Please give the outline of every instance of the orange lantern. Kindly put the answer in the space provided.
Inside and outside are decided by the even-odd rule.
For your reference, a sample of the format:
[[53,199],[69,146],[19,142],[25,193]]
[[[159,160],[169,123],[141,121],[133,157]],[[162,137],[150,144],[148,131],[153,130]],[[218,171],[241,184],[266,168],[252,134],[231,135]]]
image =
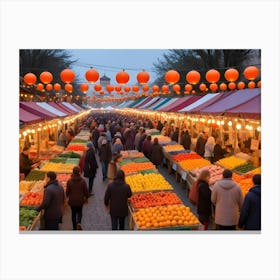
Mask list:
[[238,89],[240,90],[245,88],[245,83],[243,82],[239,82],[237,85]]
[[25,74],[24,78],[24,82],[29,85],[32,85],[36,82],[37,78],[35,74],[31,73],[26,73],[28,74]]
[[212,69],[208,71],[207,70],[206,76],[206,80],[210,83],[214,83],[218,82],[218,81],[220,78],[220,74],[217,70],[213,69]]
[[73,89],[73,86],[71,84],[67,83],[64,87],[64,88],[67,92],[72,93]]
[[154,85],[153,87],[152,85],[152,91],[155,92],[159,92],[159,86],[158,85]]
[[254,66],[251,66],[247,67],[244,71],[244,75],[247,80],[253,80],[258,76],[259,72],[258,68]]
[[46,72],[42,72],[40,75],[40,78],[41,82],[45,83],[43,84],[48,84],[52,82],[53,78],[53,76],[50,72],[44,71]]
[[75,79],[75,75],[74,71],[73,71],[70,69],[64,69],[60,74],[60,76],[61,80],[65,83],[70,83]]
[[226,91],[227,89],[227,85],[225,83],[221,83],[219,87],[221,89],[219,90]]
[[149,86],[147,85],[143,85],[142,88],[143,91],[146,92],[149,90]]
[[116,92],[120,92],[121,90],[121,86],[115,86],[115,90]]
[[86,93],[88,91],[89,87],[87,84],[84,83],[80,85],[80,88],[81,92]]
[[56,91],[60,91],[61,89],[61,87],[59,83],[55,83],[54,86],[54,90]]
[[135,85],[132,87],[133,92],[137,93],[139,90],[139,86]]
[[234,82],[230,82],[228,85],[228,87],[230,90],[234,90],[236,88],[236,84]]
[[211,83],[209,87],[212,92],[216,92],[218,88],[218,85],[215,83]]
[[104,95],[104,90],[101,90],[99,91],[100,95]]
[[203,83],[201,83],[199,87],[199,88],[201,91],[205,91],[206,89],[206,85]]
[[168,93],[169,90],[169,86],[167,85],[163,85],[162,88],[162,92],[164,93]]
[[128,73],[124,71],[120,71],[122,72],[118,72],[116,75],[116,80],[118,84],[125,84],[129,81],[129,77],[130,78]]
[[128,93],[132,90],[131,89],[129,86],[126,86],[124,89],[125,92]]
[[256,84],[254,81],[250,81],[248,84],[248,88],[252,89],[255,88]]
[[186,76],[186,79],[188,83],[193,85],[197,84],[200,80],[201,76],[199,72],[194,70],[193,70],[189,72],[188,72]]
[[102,88],[103,87],[99,84],[96,84],[94,87],[95,92],[96,91],[100,91]]
[[44,85],[42,83],[38,83],[36,88],[39,92],[40,91],[44,90]]
[[194,90],[192,90],[192,94],[196,94],[196,91]]
[[177,92],[175,93],[180,93],[180,89],[181,89],[180,85],[176,84],[174,85],[173,86],[173,91]]
[[225,79],[230,82],[234,82],[238,79],[239,75],[239,73],[236,69],[232,68],[231,68],[227,70],[226,71],[224,74]]
[[166,72],[165,77],[165,81],[170,84],[174,84],[178,82],[180,79],[180,75],[177,71],[173,70],[168,70],[170,71]]
[[260,88],[261,88],[261,82],[260,80],[257,84],[257,87]]
[[187,95],[191,93],[189,91],[185,91],[184,94],[188,94]]
[[85,74],[85,76],[86,80],[90,83],[95,83],[99,78],[99,74],[96,70],[91,67]]
[[46,90],[49,91],[51,91],[53,89],[53,85],[51,84],[47,84],[46,86]]
[[137,80],[139,84],[144,84],[148,83],[149,79],[150,79],[150,75],[146,72],[143,70],[143,71],[138,73],[137,76]]
[[188,84],[186,84],[185,87],[185,91],[191,92],[192,89],[192,85]]
[[106,88],[107,92],[110,93],[113,91],[114,91],[114,86],[112,85],[107,85]]

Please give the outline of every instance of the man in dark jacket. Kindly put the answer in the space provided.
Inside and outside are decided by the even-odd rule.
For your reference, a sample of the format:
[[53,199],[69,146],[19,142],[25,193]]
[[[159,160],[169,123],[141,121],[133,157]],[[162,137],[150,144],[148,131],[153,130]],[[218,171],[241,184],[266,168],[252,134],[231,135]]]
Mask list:
[[88,183],[89,194],[90,193],[92,195],[93,182],[96,175],[96,171],[98,167],[98,165],[95,157],[95,153],[93,147],[93,143],[89,141],[88,143],[87,141],[87,149],[85,158],[84,163],[83,169],[84,173],[84,177],[89,178]]
[[204,157],[205,149],[205,145],[207,141],[204,133],[200,133],[198,137],[195,150],[197,154],[198,154],[202,157]]
[[45,179],[46,183],[43,200],[40,206],[35,209],[38,211],[44,210],[44,214],[45,230],[59,230],[59,223],[62,217],[65,198],[64,190],[63,188],[56,179],[56,173],[51,171],[47,173]]
[[125,221],[125,217],[128,216],[128,198],[132,196],[131,189],[129,185],[125,183],[125,175],[123,171],[119,170],[113,182],[108,185],[105,195],[104,199],[104,203],[106,207],[110,213],[112,225],[112,230],[124,230]]
[[240,213],[239,224],[238,223],[239,228],[244,228],[244,230],[261,230],[261,174],[255,174],[252,179],[254,184],[254,188],[253,186],[246,195],[244,201],[244,203],[241,209]]
[[86,182],[80,175],[80,168],[77,166],[73,168],[73,172],[71,178],[67,181],[66,194],[68,200],[69,198],[68,203],[71,207],[72,217],[73,230],[80,230],[82,229],[81,225],[82,215],[83,204],[86,203],[89,196],[89,192],[88,191]]
[[31,170],[39,165],[39,162],[33,162],[33,160],[29,159],[28,153],[29,155],[29,148],[25,146],[21,154],[20,155],[20,173],[24,173],[25,177],[29,174]]
[[111,146],[105,138],[102,142],[99,152],[99,156],[102,167],[103,181],[104,181],[107,179],[108,165],[112,158],[112,155]]
[[187,129],[186,131],[183,131],[181,135],[181,137],[180,144],[185,148],[183,149],[190,150],[191,142],[191,138],[189,133]]
[[154,138],[154,143],[152,144],[151,153],[151,161],[157,168],[162,164],[164,156],[163,153],[162,147],[158,142],[158,138]]

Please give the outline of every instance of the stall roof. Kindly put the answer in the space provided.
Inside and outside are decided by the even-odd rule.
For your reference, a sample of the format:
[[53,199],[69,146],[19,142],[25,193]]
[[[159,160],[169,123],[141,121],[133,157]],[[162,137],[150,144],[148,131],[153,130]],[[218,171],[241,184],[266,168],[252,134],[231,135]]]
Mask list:
[[31,113],[39,116],[45,119],[49,119],[58,117],[58,115],[54,114],[39,106],[34,102],[20,102],[20,108],[22,108]]
[[48,111],[61,117],[67,116],[67,114],[63,112],[62,111],[57,109],[50,105],[45,102],[36,102],[36,104],[42,108],[47,110]]
[[78,113],[79,111],[81,111],[76,108],[71,104],[67,102],[62,102],[62,104],[66,106],[71,110],[77,113]]
[[78,104],[74,103],[70,104],[80,111],[84,110],[84,108],[80,107]]
[[58,106],[64,108],[68,113],[69,114],[76,114],[77,112],[71,109],[67,106],[62,103],[57,103]]
[[138,108],[141,109],[145,109],[152,105],[153,104],[154,104],[158,101],[159,97],[153,97],[150,101],[143,105]]
[[177,97],[175,98],[170,98],[168,101],[157,106],[154,110],[158,111],[162,111],[163,108],[166,107],[171,104],[175,103],[179,98]]
[[172,112],[177,112],[186,106],[187,106],[196,102],[196,101],[201,99],[202,97],[203,96],[199,96],[195,95],[197,96],[189,96],[189,98],[177,105],[172,107],[169,111]]
[[161,98],[154,104],[148,107],[147,109],[152,110],[154,110],[155,107],[159,106],[159,105],[164,103],[168,101],[165,101],[168,99],[166,98],[159,97]]
[[178,99],[173,102],[162,107],[161,107],[160,111],[164,111],[166,112],[170,110],[172,108],[179,104],[180,104],[185,101],[189,99],[190,97],[191,96],[187,96],[183,97],[175,98]]
[[138,104],[144,100],[145,98],[142,97],[136,100],[134,100],[134,102],[129,105],[130,108],[134,108],[134,107],[138,105],[136,104]]
[[43,119],[39,116],[29,112],[22,108],[19,108],[19,117],[20,121],[26,123],[37,122]]
[[137,104],[138,105],[133,107],[136,109],[137,109],[149,102],[152,98],[150,97],[146,97],[143,101]]
[[74,113],[73,112],[69,110],[70,109],[64,107],[61,103],[56,103],[53,101],[51,102],[48,103],[48,104],[60,111],[66,114],[66,115],[70,115]]
[[253,98],[242,104],[234,107],[227,110],[226,113],[227,116],[245,118],[256,119],[260,119],[261,117],[261,95],[258,95]]
[[248,89],[240,90],[233,92],[226,97],[211,105],[203,108],[200,112],[202,113],[206,113],[214,115],[220,115],[227,111],[229,109],[242,104],[257,96],[261,94],[261,90],[260,88],[256,88],[254,89]]

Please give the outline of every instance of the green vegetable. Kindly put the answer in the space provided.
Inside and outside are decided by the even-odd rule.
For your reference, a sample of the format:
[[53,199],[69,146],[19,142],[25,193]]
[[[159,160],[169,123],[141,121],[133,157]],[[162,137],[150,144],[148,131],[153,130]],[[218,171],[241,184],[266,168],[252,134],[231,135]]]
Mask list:
[[31,170],[31,171],[25,179],[27,181],[35,181],[44,180],[46,172],[45,171],[37,170]]
[[140,158],[135,158],[132,160],[136,163],[149,162],[151,161],[147,158],[145,157],[144,157],[138,157]]
[[38,216],[38,212],[35,210],[24,207],[20,207],[19,216],[20,222],[20,226],[25,226],[27,227],[33,223],[34,219]]
[[57,157],[49,160],[50,162],[59,163],[65,163],[67,159],[62,157]]
[[159,172],[155,169],[146,169],[148,170],[143,170],[140,172],[144,175],[145,174],[157,173]]
[[70,142],[73,143],[87,143],[88,141],[83,139],[77,138],[74,139]]
[[246,173],[250,171],[255,169],[256,167],[251,164],[243,164],[245,165],[241,165],[235,168],[234,171],[241,173]]
[[60,154],[59,157],[70,158],[81,158],[81,155],[77,153],[71,152],[67,152]]

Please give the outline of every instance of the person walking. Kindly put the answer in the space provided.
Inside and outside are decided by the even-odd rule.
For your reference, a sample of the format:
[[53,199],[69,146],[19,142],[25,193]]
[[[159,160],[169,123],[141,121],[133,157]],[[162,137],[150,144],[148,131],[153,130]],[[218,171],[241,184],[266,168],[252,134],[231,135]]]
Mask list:
[[191,144],[191,137],[188,130],[183,130],[183,132],[181,134],[180,144],[185,148],[183,149],[190,150]]
[[120,138],[116,138],[115,143],[113,145],[112,150],[113,154],[115,153],[119,153],[124,150],[124,147],[122,143]]
[[132,192],[130,186],[125,183],[125,175],[122,170],[118,170],[115,178],[113,182],[109,184],[105,193],[104,202],[106,209],[110,212],[112,226],[112,230],[124,230],[126,216],[128,216],[128,198],[132,197]]
[[114,154],[113,158],[110,162],[108,166],[108,173],[107,171],[108,183],[114,182],[113,181],[116,176],[118,170],[120,170],[120,163],[122,160],[122,155],[118,153]]
[[56,179],[56,173],[51,171],[46,173],[45,180],[44,194],[42,204],[35,209],[38,211],[44,210],[43,217],[45,226],[44,230],[59,230],[59,224],[62,218],[65,199],[65,195],[63,187],[60,184]]
[[68,199],[68,204],[70,205],[72,214],[72,220],[73,230],[82,230],[81,223],[82,219],[82,215],[83,205],[85,202],[86,204],[89,197],[89,193],[87,187],[86,181],[81,177],[80,172],[81,174],[81,169],[77,166],[73,168],[73,172],[70,179],[67,181],[66,192],[66,196]]
[[164,156],[162,146],[160,145],[159,144],[157,136],[155,139],[154,137],[154,141],[151,148],[151,161],[157,168],[162,164]]
[[214,137],[210,136],[207,140],[206,145],[205,143],[205,147],[204,158],[208,160],[212,163],[213,163],[214,154],[213,153],[215,144],[215,140]]
[[238,224],[239,228],[246,230],[261,230],[261,174],[255,174],[252,178],[254,185],[245,196],[244,203],[241,209],[240,214],[239,222]]
[[199,220],[204,226],[204,230],[207,230],[212,213],[211,192],[209,185],[210,173],[208,169],[203,169],[200,174],[198,178],[198,195],[197,208],[197,212],[199,216]]
[[243,203],[243,197],[242,192],[240,187],[237,183],[232,180],[232,171],[226,168],[223,172],[223,178],[215,183],[213,187],[211,196],[211,200],[215,207],[215,222],[219,230],[235,230],[237,224],[238,226],[239,213]]
[[142,147],[142,151],[146,158],[147,157],[149,160],[151,157],[152,146],[151,135],[147,135],[147,136],[143,143]]
[[218,138],[214,147],[213,152],[213,162],[215,162],[223,158],[224,158],[225,154],[227,154],[227,150],[222,148],[222,142],[220,138]]
[[92,195],[94,194],[92,192],[93,188],[93,184],[96,173],[98,166],[95,156],[95,153],[93,147],[93,143],[89,141],[86,145],[87,147],[87,149],[83,167],[84,177],[88,178],[88,186],[89,194]]
[[205,145],[207,140],[206,139],[205,135],[202,133],[201,132],[198,136],[195,148],[195,152],[201,156],[202,157],[204,157],[205,149]]
[[103,181],[105,181],[107,179],[108,165],[112,158],[112,154],[111,147],[107,140],[105,138],[102,142],[101,146],[99,150],[99,156],[102,167],[102,169]]

